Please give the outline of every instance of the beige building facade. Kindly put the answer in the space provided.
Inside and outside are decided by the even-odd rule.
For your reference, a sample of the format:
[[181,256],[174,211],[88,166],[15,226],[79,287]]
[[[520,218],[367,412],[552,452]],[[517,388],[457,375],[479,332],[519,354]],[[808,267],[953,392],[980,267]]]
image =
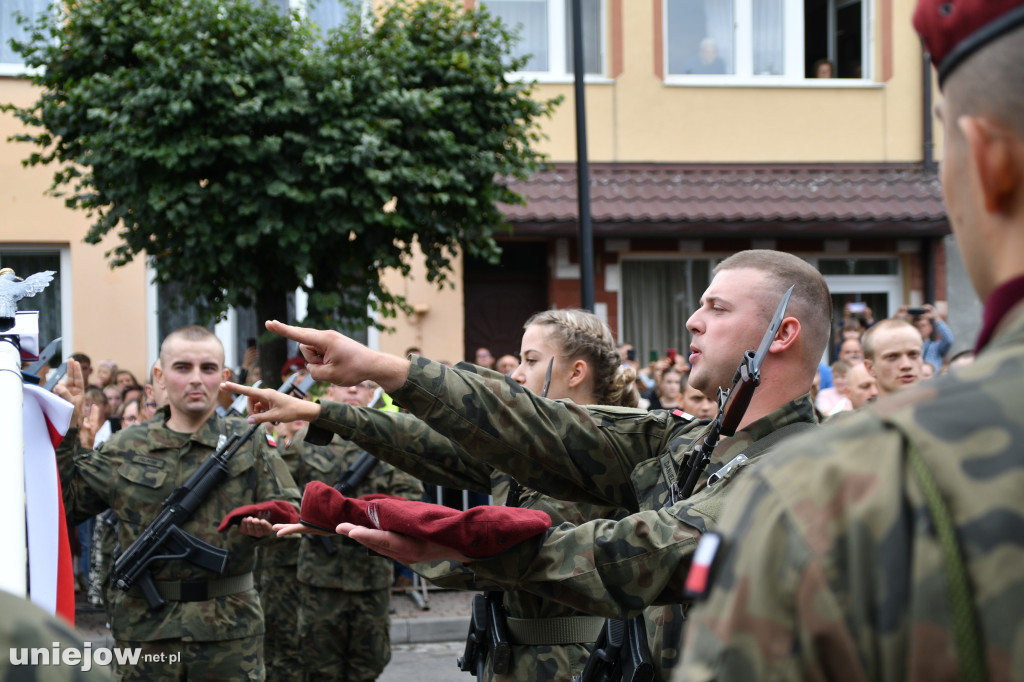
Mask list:
[[[644,355],[689,345],[682,325],[717,259],[742,248],[758,247],[787,249],[818,265],[829,279],[838,303],[865,301],[883,317],[903,303],[947,302],[950,243],[933,159],[941,156],[941,135],[933,134],[929,98],[939,96],[926,73],[920,43],[910,25],[914,0],[583,0],[586,117],[594,231],[596,311],[607,319],[620,341],[635,343]],[[566,96],[555,116],[544,122],[544,148],[555,167],[516,187],[529,199],[526,207],[508,207],[511,229],[501,267],[458,261],[452,287],[432,288],[417,265],[408,278],[382,273],[390,289],[406,296],[417,312],[394,321],[394,333],[368,335],[370,344],[398,354],[413,346],[430,357],[458,362],[477,345],[490,346],[496,355],[518,349],[519,331],[528,314],[542,308],[578,306],[580,293],[576,208],[576,146],[568,16],[571,0],[493,0],[487,8],[522,27],[520,50],[534,55],[526,72],[509,76],[537,79],[539,97]],[[20,130],[11,115],[0,115],[0,265],[30,253],[47,256],[60,267],[60,330],[72,350],[116,360],[141,374],[156,355],[160,301],[141,262],[110,271],[103,254],[111,246],[83,244],[88,218],[65,209],[60,199],[44,195],[52,170],[20,165],[31,149],[6,139]],[[33,94],[9,50],[0,52],[0,101],[31,102]],[[237,317],[220,326],[231,363],[237,363],[241,338]],[[821,59],[831,62],[832,78],[812,78]]]

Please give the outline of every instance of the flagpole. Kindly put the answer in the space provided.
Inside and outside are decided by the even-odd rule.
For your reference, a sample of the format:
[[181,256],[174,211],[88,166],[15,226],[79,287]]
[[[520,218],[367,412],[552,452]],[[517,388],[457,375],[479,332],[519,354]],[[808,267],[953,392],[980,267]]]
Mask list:
[[19,338],[17,334],[2,334],[0,338],[0,514],[0,546],[5,554],[5,559],[0,564],[0,588],[15,595],[27,596],[27,552],[24,469],[23,394]]

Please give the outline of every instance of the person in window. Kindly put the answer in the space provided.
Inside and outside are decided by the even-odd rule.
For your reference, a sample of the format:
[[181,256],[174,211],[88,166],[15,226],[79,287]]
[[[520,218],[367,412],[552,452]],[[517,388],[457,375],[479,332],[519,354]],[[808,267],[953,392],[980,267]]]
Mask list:
[[725,63],[719,55],[717,45],[714,39],[710,37],[705,37],[700,44],[698,55],[689,59],[684,68],[684,73],[691,74],[722,74],[726,72]]
[[828,59],[818,59],[813,66],[813,77],[819,79],[830,79],[835,77],[835,70],[833,65]]

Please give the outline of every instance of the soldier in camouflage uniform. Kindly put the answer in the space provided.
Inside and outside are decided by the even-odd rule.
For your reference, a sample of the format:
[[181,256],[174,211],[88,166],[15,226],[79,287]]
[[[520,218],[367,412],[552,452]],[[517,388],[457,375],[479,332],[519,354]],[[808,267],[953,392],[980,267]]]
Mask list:
[[[304,679],[311,681],[369,682],[378,678],[390,659],[390,589],[393,579],[392,560],[368,552],[361,546],[345,537],[310,536],[300,543],[297,574],[300,585],[300,604],[299,627],[303,649]],[[313,445],[306,442],[303,432],[298,435],[299,480],[304,484],[317,480],[334,486],[364,452],[359,446],[337,437],[328,445]],[[379,461],[349,495],[353,497],[374,493],[395,495],[419,501],[423,494],[423,486],[419,481],[387,464]],[[353,405],[368,406],[373,397],[374,387],[367,382],[350,388],[329,387],[328,398]],[[324,541],[335,551],[331,553],[325,548]]]
[[[686,323],[693,335],[690,383],[707,395],[730,386],[744,352],[757,346],[780,299],[791,284],[797,287],[762,368],[761,380],[735,436],[721,440],[708,471],[730,470],[721,481],[688,500],[672,500],[672,492],[680,467],[709,426],[681,412],[631,410],[546,400],[482,370],[451,369],[415,356],[412,363],[372,351],[333,332],[314,332],[269,322],[268,329],[302,341],[314,377],[344,383],[370,375],[402,405],[477,458],[512,475],[523,484],[555,498],[621,506],[634,513],[622,521],[605,520],[553,528],[541,548],[531,541],[504,554],[500,558],[471,565],[481,578],[532,591],[589,612],[615,618],[636,617],[648,603],[682,602],[682,585],[698,536],[714,523],[730,479],[744,467],[733,459],[742,453],[750,457],[816,421],[809,390],[829,335],[831,304],[822,275],[800,259],[781,252],[747,250],[721,262],[697,312]],[[357,535],[371,543],[383,537],[391,547],[373,546],[405,562],[453,556],[395,534],[365,531]],[[288,417],[272,409],[255,417],[260,421]]]
[[[152,611],[136,586],[127,592],[112,589],[111,628],[118,646],[142,648],[143,662],[115,671],[121,679],[155,680],[170,679],[214,680],[263,679],[262,641],[263,623],[261,604],[252,582],[256,538],[273,533],[268,521],[250,518],[221,535],[216,529],[223,516],[238,506],[276,499],[286,499],[297,506],[299,495],[295,484],[261,428],[229,461],[230,478],[214,491],[182,529],[205,542],[230,551],[222,577],[182,559],[153,564],[155,583],[168,603]],[[152,420],[120,431],[96,450],[78,453],[78,432],[70,432],[56,452],[64,500],[71,524],[111,507],[117,515],[120,547],[127,548],[160,512],[163,501],[215,451],[222,438],[248,429],[245,419],[218,417],[214,412],[219,383],[225,377],[223,346],[206,328],[192,326],[172,332],[161,345],[162,369],[156,378],[167,390],[169,402]],[[58,392],[77,406],[73,424],[80,420],[83,386],[79,367],[69,360],[69,383]],[[177,665],[169,664],[168,655],[181,655]]]
[[[542,392],[550,359],[555,358],[547,393],[550,399],[567,399],[579,404],[636,405],[638,397],[634,385],[635,372],[623,365],[607,325],[591,313],[577,310],[556,310],[535,314],[524,326],[521,355],[523,362],[510,375],[510,380],[538,394]],[[491,466],[470,457],[462,449],[410,414],[385,416],[335,403],[322,403],[320,425],[309,430],[311,436],[320,438],[321,427],[327,427],[427,483],[492,495],[497,504],[505,503],[512,478]],[[533,682],[569,682],[582,671],[604,620],[521,590],[507,590],[502,601],[512,640],[511,668],[505,674],[494,673],[490,651],[485,662],[486,680]],[[580,524],[594,518],[621,518],[625,512],[622,508],[557,500],[517,485],[519,507],[546,511],[555,526],[565,522]],[[664,678],[676,661],[674,644],[663,651],[663,640],[677,641],[681,634],[682,613],[676,606],[650,608],[648,626],[652,655]],[[486,583],[457,563],[417,564],[414,569],[434,584],[446,588],[472,590],[489,588]]]
[[949,681],[956,680],[1024,680],[1024,289],[1024,269],[1020,258],[1024,241],[1024,104],[1020,70],[1024,60],[1024,2],[921,0],[914,21],[938,69],[944,98],[939,110],[946,130],[941,178],[951,222],[973,282],[986,307],[975,363],[891,397],[821,431],[817,438],[793,440],[790,452],[750,471],[738,487],[720,523],[721,547],[714,559],[710,593],[691,618],[685,661],[676,679]]
[[[108,668],[94,663],[90,657],[86,662],[87,648],[80,635],[62,620],[51,615],[28,600],[0,590],[0,613],[4,614],[0,622],[0,652],[5,653],[0,658],[0,682],[102,682],[111,680]],[[59,663],[51,663],[55,647],[62,657],[65,650],[72,650],[81,654],[77,662],[66,665]],[[42,660],[40,652],[37,658],[38,665],[31,665],[31,649],[40,649],[45,651],[47,658]]]
[[[304,655],[300,649],[298,609],[300,594],[297,572],[299,544],[294,539],[263,544],[257,548],[257,560],[256,581],[264,614],[265,629],[264,640],[264,653],[267,682],[276,682],[290,679],[303,665]],[[279,454],[293,479],[298,481],[300,439],[296,436],[306,425],[302,420],[295,422],[284,422],[275,427],[276,445]]]

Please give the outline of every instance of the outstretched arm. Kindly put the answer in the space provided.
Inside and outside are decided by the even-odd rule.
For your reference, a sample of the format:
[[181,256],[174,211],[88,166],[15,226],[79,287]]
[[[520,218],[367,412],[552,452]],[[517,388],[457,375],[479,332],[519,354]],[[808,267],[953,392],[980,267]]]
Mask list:
[[311,422],[319,417],[321,408],[319,404],[291,396],[274,389],[262,389],[231,382],[222,382],[221,389],[233,393],[248,396],[248,422],[254,424],[269,422],[289,422],[300,420]]
[[372,380],[388,393],[404,384],[411,364],[406,359],[373,350],[335,331],[310,329],[288,325],[277,321],[267,321],[266,328],[270,331],[300,343],[300,351],[306,360],[308,369],[315,380],[324,381],[343,386],[353,386],[365,380]]

